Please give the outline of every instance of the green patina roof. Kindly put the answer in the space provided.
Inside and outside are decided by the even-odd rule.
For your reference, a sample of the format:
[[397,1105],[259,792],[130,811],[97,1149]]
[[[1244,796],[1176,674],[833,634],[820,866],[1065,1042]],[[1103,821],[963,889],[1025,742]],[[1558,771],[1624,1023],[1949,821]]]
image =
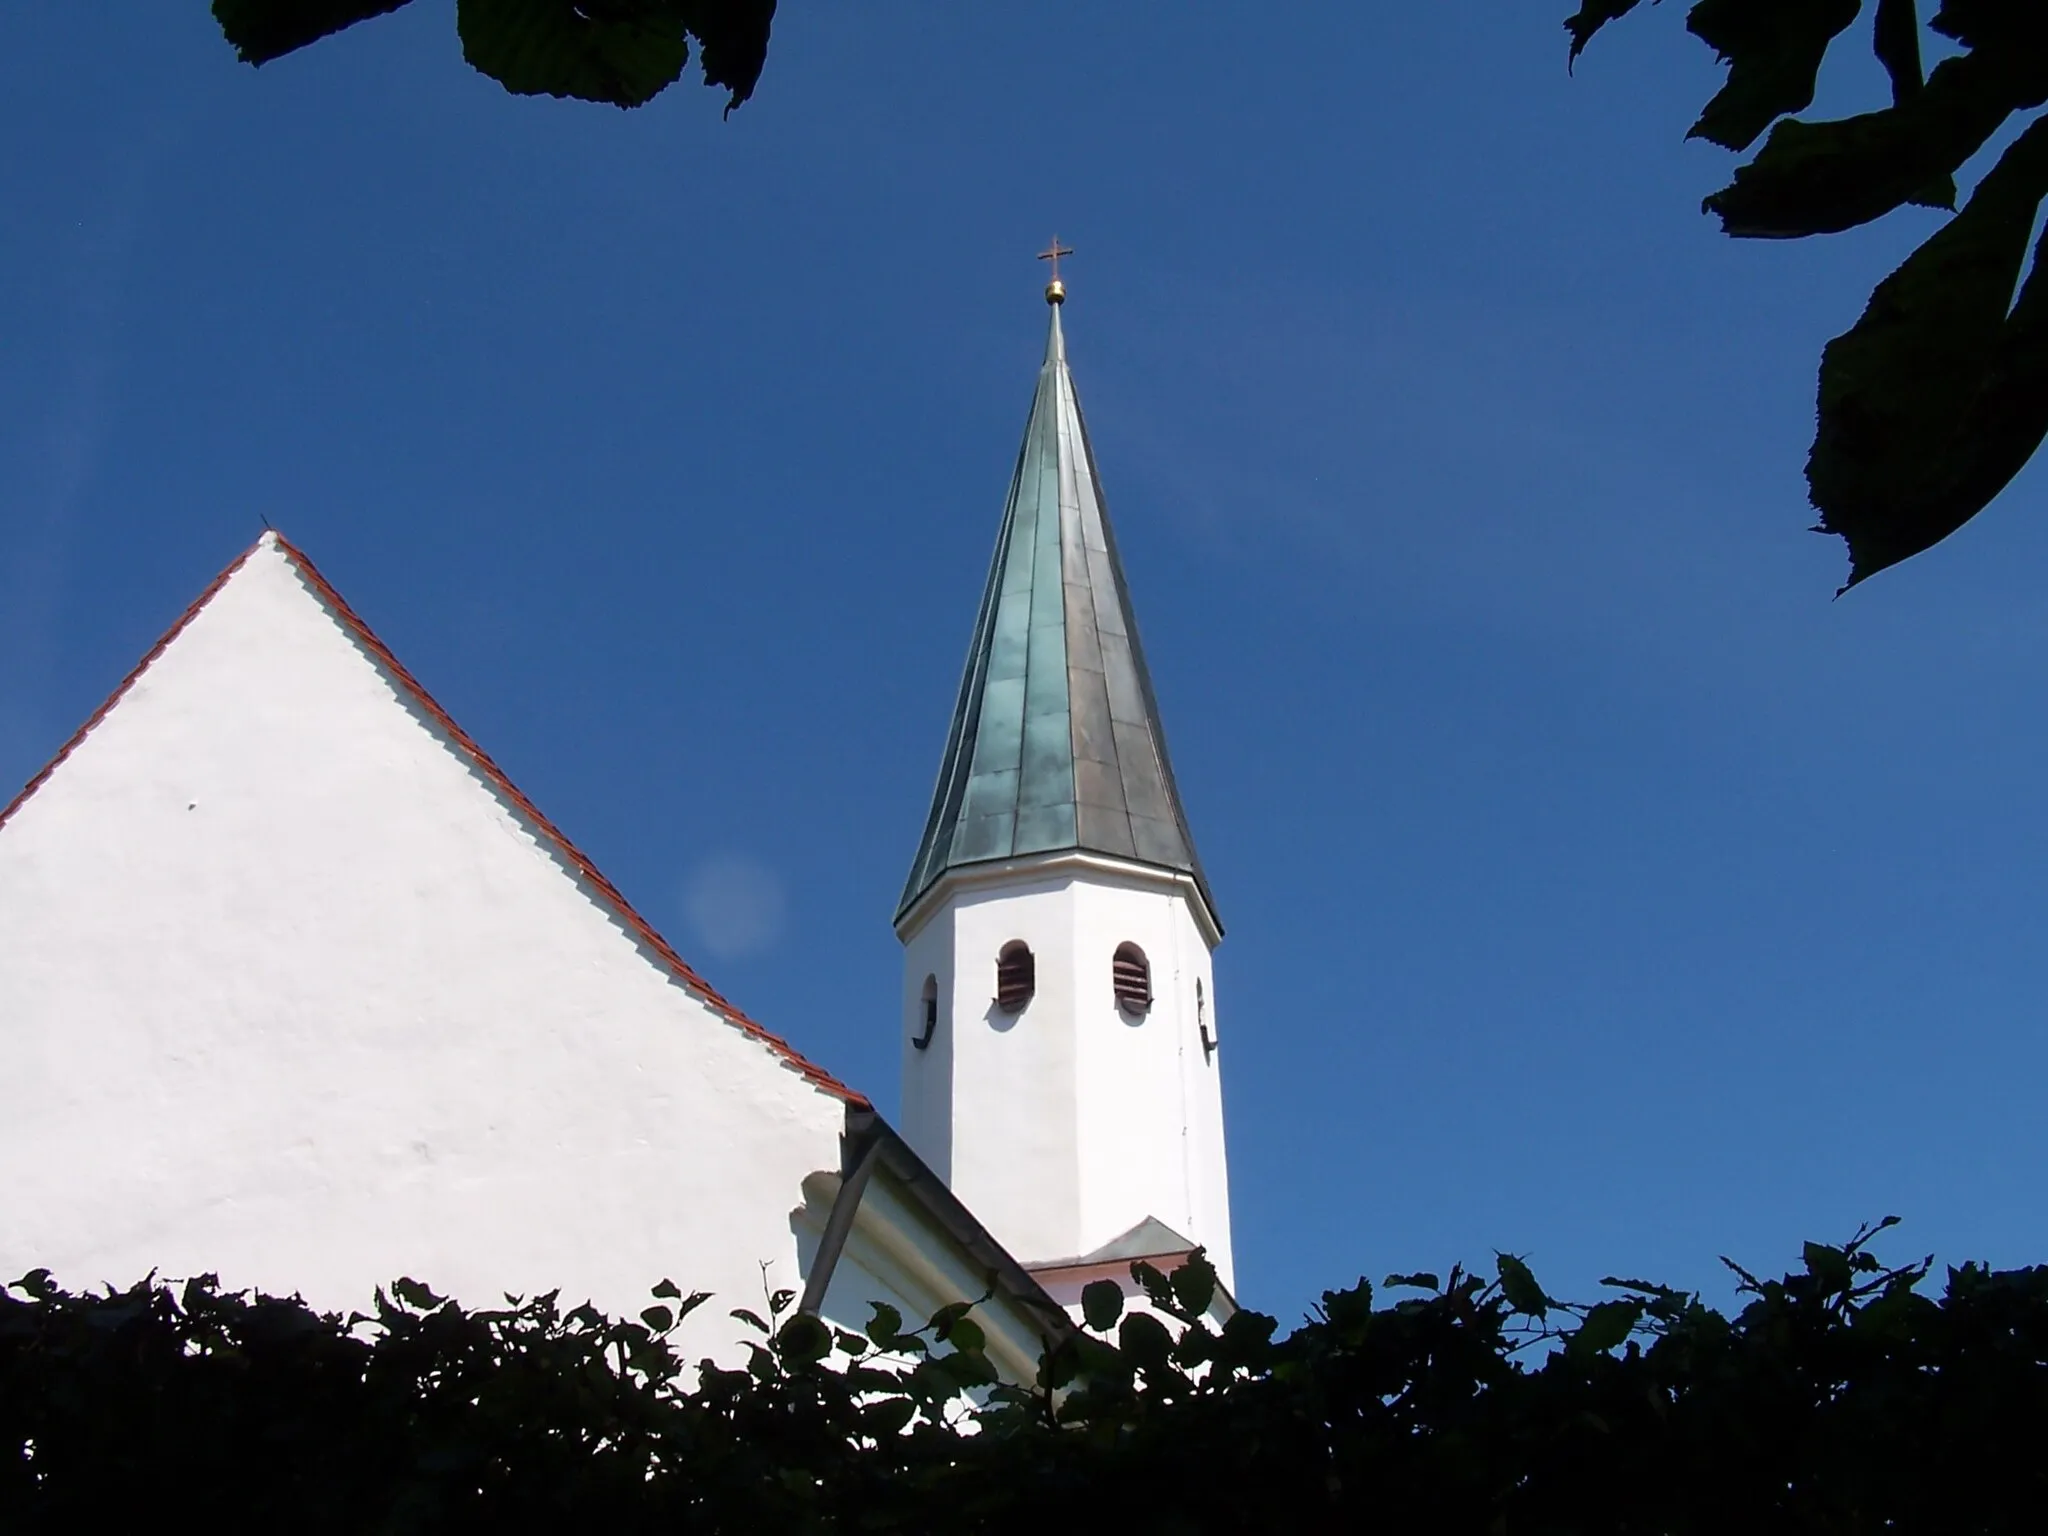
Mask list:
[[1215,913],[1173,779],[1155,700],[1065,352],[1058,304],[1053,305],[1048,341],[926,828],[899,907],[899,917],[949,869],[1029,855],[1081,849],[1188,874]]

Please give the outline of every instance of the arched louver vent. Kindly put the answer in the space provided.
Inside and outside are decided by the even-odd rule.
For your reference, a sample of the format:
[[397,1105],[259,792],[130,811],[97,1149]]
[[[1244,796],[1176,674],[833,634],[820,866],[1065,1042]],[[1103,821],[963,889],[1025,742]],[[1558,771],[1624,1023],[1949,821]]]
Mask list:
[[1035,993],[1035,958],[1028,946],[1021,941],[1013,941],[1003,947],[997,959],[996,1002],[1005,1012],[1016,1013],[1023,1009]]
[[1148,1012],[1153,1000],[1149,964],[1142,950],[1134,944],[1126,943],[1119,946],[1115,952],[1112,964],[1113,987],[1117,1003],[1126,1013],[1141,1014]]

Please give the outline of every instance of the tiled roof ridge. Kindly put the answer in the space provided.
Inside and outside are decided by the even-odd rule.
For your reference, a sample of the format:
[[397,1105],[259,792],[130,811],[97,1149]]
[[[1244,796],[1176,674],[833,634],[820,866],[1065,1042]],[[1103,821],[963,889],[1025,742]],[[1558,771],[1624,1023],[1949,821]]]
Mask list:
[[0,828],[41,787],[259,548],[269,539],[364,647],[491,783],[595,891],[629,933],[649,949],[684,987],[731,1024],[769,1048],[818,1089],[851,1104],[869,1108],[870,1101],[738,1009],[704,979],[633,906],[595,865],[511,780],[417,680],[300,549],[274,530],[269,530],[221,572],[187,608],[106,699],[0,813]]

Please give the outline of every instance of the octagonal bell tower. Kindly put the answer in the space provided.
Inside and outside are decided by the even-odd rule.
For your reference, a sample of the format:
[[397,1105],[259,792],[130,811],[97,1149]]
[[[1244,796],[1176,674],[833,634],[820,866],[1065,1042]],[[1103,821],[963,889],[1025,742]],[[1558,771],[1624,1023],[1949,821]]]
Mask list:
[[1172,775],[1159,715],[1068,364],[1060,318],[1064,287],[1054,278],[1048,340],[928,820],[895,922],[904,947],[902,1120],[905,1137],[1014,1255],[1042,1273],[1080,1276],[1205,1245],[1227,1287],[1232,1267],[1212,953],[1222,934]]

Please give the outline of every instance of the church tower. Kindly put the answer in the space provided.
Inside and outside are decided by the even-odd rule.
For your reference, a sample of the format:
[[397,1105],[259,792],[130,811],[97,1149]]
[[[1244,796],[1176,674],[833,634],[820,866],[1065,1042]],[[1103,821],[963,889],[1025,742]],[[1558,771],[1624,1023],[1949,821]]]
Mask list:
[[905,952],[902,1124],[905,1137],[1010,1251],[1035,1271],[1081,1274],[1205,1246],[1228,1287],[1232,1270],[1212,953],[1222,934],[1171,772],[1161,723],[1067,359],[1061,323],[1062,283],[1049,283],[1050,331],[927,823],[895,921]]

